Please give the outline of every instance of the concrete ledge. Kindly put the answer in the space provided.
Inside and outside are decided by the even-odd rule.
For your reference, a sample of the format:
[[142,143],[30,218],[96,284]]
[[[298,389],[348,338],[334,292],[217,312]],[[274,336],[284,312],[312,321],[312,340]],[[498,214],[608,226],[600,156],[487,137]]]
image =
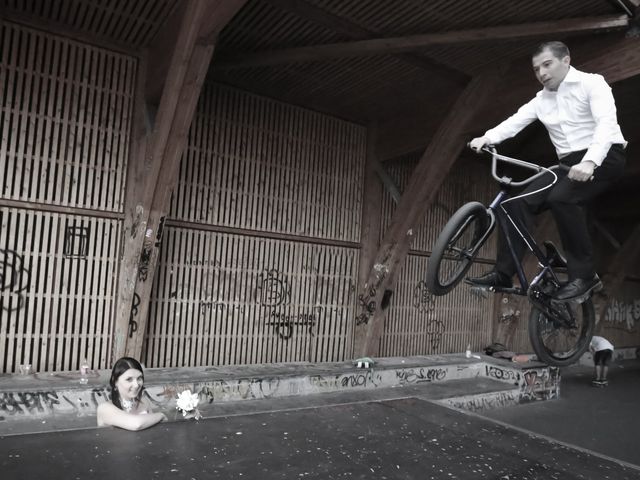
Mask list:
[[[178,392],[188,389],[199,394],[204,416],[211,405],[345,392],[366,392],[403,387],[438,385],[451,385],[452,391],[443,397],[457,397],[456,405],[468,405],[470,409],[477,409],[479,405],[499,404],[488,400],[474,400],[474,387],[467,385],[462,393],[452,388],[456,380],[489,379],[509,387],[515,391],[501,396],[519,402],[556,398],[559,394],[559,372],[557,368],[531,362],[523,365],[491,357],[469,358],[459,355],[452,355],[379,358],[372,369],[358,369],[350,362],[319,364],[302,363],[241,366],[162,369],[145,369],[145,394],[157,410],[165,412],[170,420],[182,420],[175,413],[175,400]],[[111,371],[92,372],[88,385],[80,385],[78,373],[34,374],[26,376],[10,375],[0,376],[0,435],[19,432],[60,430],[95,426],[95,412],[98,405],[109,399],[108,378]]]

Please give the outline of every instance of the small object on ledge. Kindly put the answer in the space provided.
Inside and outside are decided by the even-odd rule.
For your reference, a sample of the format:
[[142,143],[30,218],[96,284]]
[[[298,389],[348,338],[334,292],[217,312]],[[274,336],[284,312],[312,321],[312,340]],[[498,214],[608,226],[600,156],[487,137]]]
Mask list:
[[363,368],[367,369],[371,368],[375,365],[375,361],[369,357],[364,357],[354,360],[354,365],[358,368]]

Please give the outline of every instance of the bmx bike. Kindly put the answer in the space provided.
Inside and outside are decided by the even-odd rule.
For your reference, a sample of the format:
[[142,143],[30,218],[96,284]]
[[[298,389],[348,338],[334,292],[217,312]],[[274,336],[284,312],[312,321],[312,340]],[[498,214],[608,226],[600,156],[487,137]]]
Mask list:
[[[428,264],[425,283],[428,289],[436,296],[446,295],[462,280],[497,224],[505,235],[506,243],[515,262],[519,284],[512,287],[489,287],[494,292],[527,296],[532,306],[528,322],[528,332],[532,347],[538,358],[549,365],[566,366],[576,362],[588,348],[595,326],[595,309],[590,295],[568,302],[556,302],[552,296],[563,284],[562,279],[566,271],[566,261],[551,241],[544,241],[544,252],[529,232],[510,216],[505,206],[509,202],[552,187],[559,179],[554,170],[568,167],[558,166],[547,168],[532,163],[498,154],[492,146],[482,150],[492,155],[491,175],[501,186],[501,190],[488,206],[476,201],[463,205],[448,221],[435,243]],[[539,269],[530,281],[526,276],[522,263],[514,252],[513,243],[517,234],[538,261]],[[546,186],[536,191],[511,197],[508,191],[509,186],[519,187],[527,185],[544,175],[550,175],[553,180]],[[498,161],[533,171],[533,175],[520,181],[498,174]]]

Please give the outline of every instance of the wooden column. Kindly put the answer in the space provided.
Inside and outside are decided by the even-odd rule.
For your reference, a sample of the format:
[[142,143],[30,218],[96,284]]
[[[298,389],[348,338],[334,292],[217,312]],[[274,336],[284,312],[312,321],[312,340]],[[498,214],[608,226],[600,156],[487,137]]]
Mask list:
[[479,107],[487,100],[489,95],[498,84],[501,72],[496,69],[491,72],[477,76],[470,82],[440,126],[415,169],[411,177],[411,181],[402,196],[389,228],[385,235],[360,294],[361,298],[359,314],[356,318],[356,355],[377,355],[384,320],[385,292],[387,301],[394,288],[394,280],[408,252],[414,233],[435,195],[464,146],[467,139],[463,137],[463,133]]
[[[158,85],[162,85],[162,92],[157,114],[149,123],[153,123],[153,130],[140,139],[136,152],[144,152],[144,184],[139,186],[138,203],[125,208],[127,216],[121,263],[117,312],[113,341],[113,360],[125,355],[141,358],[151,290],[159,248],[162,240],[162,228],[169,205],[172,190],[177,182],[180,161],[194,112],[211,59],[218,33],[247,0],[226,1],[190,0],[181,4],[181,14],[176,31],[173,51],[170,55],[171,60],[166,68],[163,64],[148,65],[147,72],[167,72],[163,83],[145,78],[149,96],[153,97]],[[167,56],[169,52],[157,52],[148,56],[159,60]],[[146,118],[150,119],[148,104],[144,105]]]
[[[379,162],[376,154],[377,134],[377,124],[369,126],[367,133],[367,158],[365,170],[361,235],[361,247],[359,259],[358,292],[362,292],[377,253],[380,241],[382,190],[382,183],[376,171],[376,166]],[[353,352],[361,352],[364,348],[357,342],[362,342],[363,337],[354,336]],[[365,310],[367,305],[361,305]],[[364,298],[361,294],[359,298]]]

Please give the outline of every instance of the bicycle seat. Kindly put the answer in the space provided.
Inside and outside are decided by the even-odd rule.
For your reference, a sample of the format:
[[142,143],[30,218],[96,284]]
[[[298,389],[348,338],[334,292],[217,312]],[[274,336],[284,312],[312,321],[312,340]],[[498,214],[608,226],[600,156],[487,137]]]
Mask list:
[[566,268],[567,264],[566,258],[561,254],[557,248],[551,241],[548,240],[543,242],[546,250],[546,256],[552,268],[553,267],[557,267]]

